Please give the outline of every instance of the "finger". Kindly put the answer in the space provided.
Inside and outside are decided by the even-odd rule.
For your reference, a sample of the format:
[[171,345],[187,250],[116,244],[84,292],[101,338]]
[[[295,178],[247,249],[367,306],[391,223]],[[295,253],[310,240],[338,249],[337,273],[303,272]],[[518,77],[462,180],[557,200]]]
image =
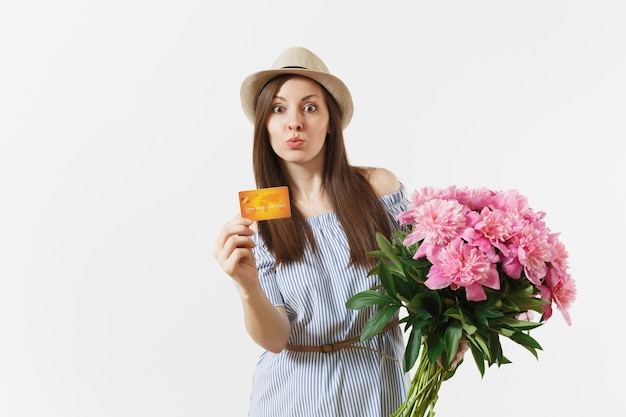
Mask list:
[[221,262],[222,267],[225,272],[236,280],[238,281],[237,277],[242,271],[241,267],[244,266],[256,270],[254,259],[251,249],[237,248],[231,252],[230,255]]
[[225,263],[232,255],[237,249],[241,249],[250,250],[257,245],[247,236],[237,235],[230,235],[226,240],[222,246],[223,247],[216,248],[215,256],[219,263]]
[[227,237],[235,234],[242,235],[252,236],[255,232],[250,227],[252,223],[249,219],[239,217],[239,218],[233,220],[226,223],[223,227],[220,234]]
[[250,228],[251,220],[243,218],[239,217],[225,224],[217,236],[214,246],[214,255],[217,259],[218,254],[226,244],[229,239],[233,236],[252,236],[255,232]]

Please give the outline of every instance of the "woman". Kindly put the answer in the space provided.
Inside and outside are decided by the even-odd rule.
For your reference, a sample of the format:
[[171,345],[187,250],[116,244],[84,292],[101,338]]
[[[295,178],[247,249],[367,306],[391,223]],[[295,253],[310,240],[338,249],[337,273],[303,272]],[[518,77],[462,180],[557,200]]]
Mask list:
[[261,71],[246,78],[242,84],[241,97],[245,113],[254,124],[253,165],[257,188],[288,186],[292,205],[290,218],[254,222],[239,215],[224,226],[215,243],[214,255],[224,270],[237,284],[243,307],[245,326],[252,339],[266,350],[259,359],[254,377],[249,412],[250,417],[292,417],[389,416],[401,403],[406,393],[407,376],[398,360],[405,351],[401,330],[392,324],[367,342],[359,342],[358,336],[374,310],[349,310],[344,305],[350,297],[377,284],[378,278],[367,274],[373,263],[367,252],[376,249],[376,231],[390,236],[393,228],[400,227],[394,217],[409,206],[404,189],[394,174],[386,169],[357,167],[349,165],[342,132],[352,117],[353,107],[350,92],[341,80],[331,74],[318,56],[303,48],[288,48],[277,60],[271,70]]

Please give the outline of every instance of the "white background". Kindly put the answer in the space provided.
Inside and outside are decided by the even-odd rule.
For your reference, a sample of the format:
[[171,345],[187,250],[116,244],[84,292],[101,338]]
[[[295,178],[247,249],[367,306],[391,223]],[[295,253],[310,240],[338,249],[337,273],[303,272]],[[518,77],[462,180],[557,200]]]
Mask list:
[[0,417],[245,416],[254,364],[260,352],[244,332],[239,301],[232,283],[212,258],[213,241],[222,224],[237,213],[237,191],[254,187],[251,172],[251,126],[240,108],[239,87],[245,75],[268,67],[285,48],[298,45],[314,50],[352,90],[356,115],[345,133],[351,163],[386,167],[395,172],[408,187],[462,185],[519,190],[535,210],[546,210],[548,227],[560,233],[570,255],[570,271],[578,284],[578,298],[571,310],[573,325],[568,327],[559,313],[533,334],[544,347],[538,360],[517,345],[504,344],[513,364],[490,368],[482,379],[471,358],[441,390],[437,415],[528,416],[564,417],[598,415],[625,416],[623,331],[625,166],[623,149],[626,129],[626,5],[621,0],[487,1],[298,2],[288,1],[30,1],[0,1]]

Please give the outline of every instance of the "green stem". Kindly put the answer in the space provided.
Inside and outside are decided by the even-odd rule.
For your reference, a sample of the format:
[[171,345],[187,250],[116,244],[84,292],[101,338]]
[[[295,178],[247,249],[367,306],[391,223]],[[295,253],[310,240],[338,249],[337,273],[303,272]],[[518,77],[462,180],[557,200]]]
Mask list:
[[422,346],[418,367],[410,383],[405,400],[402,404],[390,417],[435,417],[434,407],[438,399],[438,392],[443,381],[444,370],[437,363],[431,364],[429,361],[426,346]]

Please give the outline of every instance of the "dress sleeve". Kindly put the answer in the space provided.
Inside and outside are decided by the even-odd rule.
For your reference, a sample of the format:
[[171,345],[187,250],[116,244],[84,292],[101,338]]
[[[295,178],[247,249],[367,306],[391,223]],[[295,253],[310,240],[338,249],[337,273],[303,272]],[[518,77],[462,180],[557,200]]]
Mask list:
[[400,213],[409,210],[410,202],[403,184],[401,184],[400,189],[397,191],[380,197],[381,201],[386,209],[390,219],[392,229],[404,229],[407,227],[400,224],[397,218]]
[[257,244],[253,251],[257,265],[257,269],[261,286],[271,303],[275,306],[279,306],[284,305],[284,300],[279,287],[276,277],[275,268],[275,258],[268,250],[263,240],[257,232],[251,239]]

